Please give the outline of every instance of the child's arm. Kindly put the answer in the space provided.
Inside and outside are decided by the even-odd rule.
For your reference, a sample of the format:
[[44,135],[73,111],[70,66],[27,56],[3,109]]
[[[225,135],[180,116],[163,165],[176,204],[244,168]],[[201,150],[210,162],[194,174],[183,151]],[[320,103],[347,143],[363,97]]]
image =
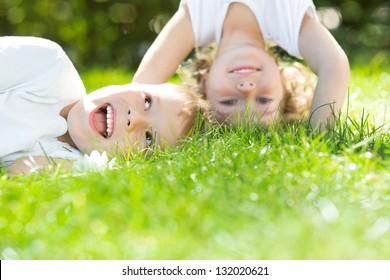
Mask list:
[[49,161],[47,157],[41,156],[36,156],[34,157],[23,157],[17,160],[9,166],[6,169],[9,174],[15,175],[28,174],[32,172],[38,171],[42,171],[51,166],[61,164],[61,166],[70,167],[72,166],[73,162],[69,160],[61,159],[56,158]]
[[190,52],[194,46],[194,37],[189,14],[185,4],[178,9],[178,10],[157,37],[143,58],[133,78],[133,82],[155,84],[166,82],[176,71],[181,62],[183,61]]
[[311,110],[311,124],[316,128],[319,124],[322,131],[328,122],[333,125],[333,112],[337,118],[339,112],[342,107],[347,90],[350,76],[350,70],[347,56],[328,30],[318,22],[306,15],[302,23],[299,41],[299,47],[301,54],[315,74],[319,77],[314,94]]

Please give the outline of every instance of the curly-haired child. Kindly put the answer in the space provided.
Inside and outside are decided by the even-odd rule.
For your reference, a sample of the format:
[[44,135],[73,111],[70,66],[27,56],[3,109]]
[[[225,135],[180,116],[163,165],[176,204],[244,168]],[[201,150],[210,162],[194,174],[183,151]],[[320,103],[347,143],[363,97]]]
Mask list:
[[[296,61],[292,61],[291,56],[283,60],[278,53],[284,53],[278,47],[271,47],[268,52],[272,53],[279,68],[283,87],[283,97],[279,105],[279,110],[280,116],[274,116],[277,118],[281,117],[283,122],[288,123],[295,121],[307,120],[309,116],[312,99],[314,91],[314,80],[312,75],[304,65]],[[196,92],[200,93],[203,98],[206,98],[205,78],[205,73],[209,72],[212,64],[214,60],[217,49],[217,44],[212,44],[206,47],[197,49],[193,58],[186,60],[179,68],[177,72],[185,85],[191,88]],[[223,117],[220,121],[226,121]]]
[[[287,108],[289,103],[284,92],[289,88],[281,82],[286,74],[281,71],[273,56],[268,53],[266,47],[269,42],[276,44],[293,56],[303,58],[318,78],[311,104],[311,124],[322,129],[328,124],[332,124],[342,107],[349,82],[350,71],[348,60],[343,50],[326,28],[319,23],[312,0],[277,0],[273,1],[261,0],[212,0],[182,0],[179,9],[163,29],[145,55],[132,81],[146,83],[162,83],[174,74],[180,64],[188,55],[194,47],[201,47],[216,42],[219,47],[209,71],[202,74],[202,84],[205,90],[206,96],[217,119],[234,122],[248,111],[261,122],[268,123],[280,117],[280,107]],[[298,72],[302,69],[293,66]]]

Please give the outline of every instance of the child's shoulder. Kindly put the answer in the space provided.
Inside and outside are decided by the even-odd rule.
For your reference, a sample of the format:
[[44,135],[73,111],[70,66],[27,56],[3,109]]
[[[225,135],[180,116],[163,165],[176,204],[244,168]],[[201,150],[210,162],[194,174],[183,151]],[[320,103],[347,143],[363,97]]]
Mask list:
[[52,53],[61,56],[65,54],[65,53],[61,46],[57,43],[49,39],[39,37],[27,36],[2,36],[0,39],[0,50],[5,51],[21,52],[32,51],[31,55],[37,52],[44,52],[47,54]]

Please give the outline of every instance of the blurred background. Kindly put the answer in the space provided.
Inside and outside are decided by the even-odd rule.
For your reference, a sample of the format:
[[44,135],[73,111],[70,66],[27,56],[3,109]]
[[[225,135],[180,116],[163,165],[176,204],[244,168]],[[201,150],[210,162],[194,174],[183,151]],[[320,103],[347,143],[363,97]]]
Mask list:
[[[75,0],[68,1],[62,0],[0,0],[0,36],[11,35],[27,35],[44,37],[57,42],[64,48],[78,69],[82,71],[92,67],[117,67],[135,70],[147,48],[179,6],[180,0]],[[314,0],[317,9],[322,22],[333,34],[347,53],[352,63],[359,61],[369,60],[378,53],[382,53],[385,57],[390,58],[390,0]]]

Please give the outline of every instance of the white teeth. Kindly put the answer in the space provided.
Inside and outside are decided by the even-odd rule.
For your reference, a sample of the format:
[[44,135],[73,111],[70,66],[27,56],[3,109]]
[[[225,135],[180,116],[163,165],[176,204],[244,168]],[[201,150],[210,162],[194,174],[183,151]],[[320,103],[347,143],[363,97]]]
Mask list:
[[112,136],[114,124],[113,126],[114,116],[114,114],[112,106],[108,104],[106,109],[107,113],[106,115],[107,119],[107,127],[106,132],[108,136],[108,138]]
[[244,74],[249,73],[253,73],[257,71],[257,69],[239,69],[241,70],[236,70],[232,72],[235,73]]

